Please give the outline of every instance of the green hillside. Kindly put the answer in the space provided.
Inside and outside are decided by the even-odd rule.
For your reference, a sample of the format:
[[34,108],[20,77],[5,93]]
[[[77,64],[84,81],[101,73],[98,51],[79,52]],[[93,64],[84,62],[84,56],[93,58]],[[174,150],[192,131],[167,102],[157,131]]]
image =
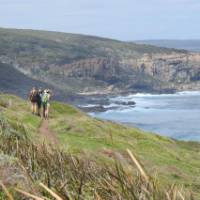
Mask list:
[[146,53],[161,53],[182,52],[187,52],[183,50],[178,50],[153,46],[149,45],[142,45],[130,42],[126,42],[92,36],[82,35],[76,34],[64,33],[45,31],[41,31],[21,29],[6,29],[0,28],[0,54],[5,55],[10,55],[17,56],[16,59],[21,59],[22,63],[24,59],[31,62],[36,62],[41,61],[57,63],[68,63],[77,60],[89,58],[100,57],[129,57],[133,58],[133,56],[137,57]]
[[[61,168],[61,163],[67,159],[66,163],[70,163],[70,158],[65,157],[65,152],[85,161],[97,163],[91,168],[87,168],[88,172],[98,173],[98,181],[102,179],[105,174],[100,170],[105,170],[104,167],[108,168],[113,168],[113,174],[115,165],[113,159],[117,159],[125,168],[125,171],[130,169],[130,160],[125,149],[130,149],[141,162],[147,173],[157,177],[161,185],[161,188],[165,188],[169,184],[183,185],[186,190],[191,190],[195,197],[200,197],[199,189],[200,185],[200,163],[199,159],[200,147],[200,143],[190,142],[182,142],[163,137],[150,133],[146,133],[138,129],[130,128],[110,122],[92,118],[84,113],[68,105],[54,102],[51,109],[51,115],[48,124],[44,122],[38,117],[31,114],[29,109],[29,105],[26,101],[14,96],[2,94],[0,97],[0,128],[1,132],[0,149],[2,153],[0,161],[0,166],[3,166],[3,157],[7,156],[7,159],[13,159],[20,158],[22,163],[25,162],[28,166],[27,170],[31,173],[31,179],[37,181],[32,183],[35,186],[40,181],[45,182],[50,187],[54,187],[58,193],[58,184],[65,184],[56,181],[64,181],[59,180],[55,172],[55,167],[56,166]],[[38,157],[34,145],[43,145],[44,140],[48,143],[52,143],[54,147],[59,155],[58,161],[55,161],[53,150],[49,155],[52,159],[47,166],[52,170],[45,175],[45,160],[41,161],[44,156],[41,157],[40,163],[36,163],[35,159],[39,159],[41,155],[48,155],[47,150],[40,149]],[[84,194],[86,199],[94,199],[85,191],[91,187],[92,182],[88,182],[84,188]],[[106,193],[102,188],[99,181],[99,187],[101,199],[105,199]],[[29,160],[30,155],[32,161],[28,165],[25,161]],[[116,182],[115,189],[120,191],[119,186]],[[52,177],[52,181],[48,180],[48,176]],[[49,127],[42,127],[45,123]],[[60,154],[58,149],[62,149]],[[54,160],[57,165],[53,165]],[[138,199],[132,197],[128,199]],[[65,178],[65,172],[62,172]],[[37,173],[42,175],[38,177]],[[128,191],[126,195],[130,195]],[[24,154],[30,152],[30,154]],[[9,144],[9,146],[4,145]]]
[[75,103],[77,99],[78,100],[82,100],[84,99],[79,96],[71,93],[66,93],[56,88],[51,84],[48,84],[44,82],[34,79],[24,74],[16,69],[11,65],[6,64],[2,64],[0,61],[0,91],[20,96],[26,99],[27,99],[29,90],[34,87],[43,88],[51,88],[54,92],[54,98],[58,101],[72,102]]
[[[156,72],[160,71],[165,72],[161,68],[166,60],[165,56],[175,54],[175,57],[184,55],[187,56],[188,51],[164,48],[147,45],[142,45],[133,43],[91,36],[74,34],[43,31],[16,29],[6,29],[0,28],[0,63],[7,64],[19,71],[30,78],[52,86],[66,94],[75,94],[90,91],[94,92],[98,91],[107,90],[112,93],[146,91],[158,91],[173,90],[174,86],[164,79],[159,79],[160,75],[157,78],[152,76],[151,67],[148,66],[149,60],[145,64],[146,59],[144,55],[148,55],[149,58],[156,53],[160,56],[156,61],[152,60],[158,68]],[[26,91],[22,86],[21,93]],[[0,80],[5,78],[0,74]],[[175,72],[174,79],[178,76]],[[2,89],[6,90],[6,87]]]

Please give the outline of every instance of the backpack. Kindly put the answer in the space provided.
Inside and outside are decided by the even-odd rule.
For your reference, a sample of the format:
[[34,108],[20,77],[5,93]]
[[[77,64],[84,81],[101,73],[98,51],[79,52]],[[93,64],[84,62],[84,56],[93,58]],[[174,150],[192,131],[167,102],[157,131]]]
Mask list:
[[44,93],[42,96],[42,102],[43,104],[47,104],[49,100],[49,97],[47,93]]
[[37,100],[37,93],[38,95],[37,91],[32,91],[30,95],[30,99],[32,102],[36,102]]

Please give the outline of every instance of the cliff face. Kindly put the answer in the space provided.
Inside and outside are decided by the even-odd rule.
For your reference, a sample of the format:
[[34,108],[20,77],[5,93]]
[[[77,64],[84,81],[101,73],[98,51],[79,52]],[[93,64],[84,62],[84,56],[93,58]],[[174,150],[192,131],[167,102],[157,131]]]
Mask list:
[[138,72],[149,75],[152,79],[157,80],[161,83],[161,90],[165,87],[171,89],[179,90],[192,89],[198,89],[200,85],[200,54],[198,53],[174,53],[170,54],[160,54],[144,55],[141,59],[135,60],[128,60],[123,62],[130,64],[134,69],[136,68]]
[[[53,74],[58,74],[65,77],[83,80],[87,80],[91,79],[94,81],[99,81],[104,82],[106,87],[112,88],[112,90],[128,92],[135,91],[153,91],[157,92],[179,90],[190,90],[195,89],[195,90],[200,88],[200,53],[173,53],[171,54],[144,54],[141,58],[135,59],[101,58],[97,58],[81,60],[70,64],[66,64],[61,66],[53,66],[49,67],[49,71]],[[91,91],[96,89],[91,85],[87,87],[89,87]]]
[[118,41],[94,37],[50,32],[0,29],[0,62],[12,66],[19,71],[30,77],[52,85],[57,88],[66,92],[79,93],[94,93],[144,92],[168,92],[178,90],[195,90],[200,89],[200,53],[192,53],[182,50],[169,49]]
[[[62,64],[64,65],[38,63],[38,65],[33,65],[28,67],[25,65],[21,65],[15,61],[6,61],[6,62],[11,63],[19,70],[29,76],[49,83],[62,86],[62,88],[70,88],[76,92],[97,92],[101,90],[106,93],[115,92],[168,92],[178,90],[196,90],[200,88],[200,53],[173,53],[171,54],[145,54],[141,57],[137,59],[125,58],[121,59],[117,58],[106,58],[104,57],[85,59],[73,62],[69,64]],[[5,59],[1,61],[5,62]]]

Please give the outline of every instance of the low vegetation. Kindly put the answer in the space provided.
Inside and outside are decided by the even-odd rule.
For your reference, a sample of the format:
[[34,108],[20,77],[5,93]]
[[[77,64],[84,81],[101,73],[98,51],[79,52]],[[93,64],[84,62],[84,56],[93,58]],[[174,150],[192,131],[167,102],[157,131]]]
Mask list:
[[[189,53],[187,51],[163,48],[149,45],[141,45],[130,42],[126,42],[98,37],[74,34],[31,30],[5,29],[0,28],[0,65],[2,69],[5,65],[4,73],[0,73],[0,88],[7,92],[15,92],[15,83],[18,87],[17,90],[23,98],[28,86],[34,84],[41,86],[48,85],[55,88],[65,94],[65,96],[71,96],[86,92],[97,92],[100,90],[106,92],[118,92],[141,91],[162,91],[173,91],[174,87],[164,78],[161,80],[146,72],[150,70],[144,70],[149,66],[142,62],[137,66],[138,59],[147,54],[151,57],[155,54],[165,55],[168,54],[172,55],[176,54],[180,55]],[[158,75],[160,71],[166,58],[159,58],[160,63],[157,71],[155,70]],[[9,76],[4,76],[5,72],[9,73]],[[190,65],[186,66],[190,71]],[[174,77],[179,77],[179,74]],[[37,83],[34,79],[38,80]],[[145,58],[141,60],[147,60]],[[155,65],[157,66],[157,60]]]
[[33,199],[78,199],[93,199],[98,200],[103,199],[110,200],[114,199],[119,200],[123,199],[144,200],[152,199],[157,200],[165,199],[167,200],[198,199],[200,195],[199,190],[200,183],[199,172],[200,167],[199,156],[199,143],[189,142],[182,142],[144,132],[140,130],[129,128],[110,122],[94,119],[71,106],[55,102],[52,106],[51,117],[49,121],[49,128],[59,140],[59,144],[52,144],[52,141],[44,140],[39,133],[39,128],[42,123],[41,119],[30,114],[28,103],[15,96],[5,95],[0,95],[0,172],[1,187],[0,199],[30,199],[30,195],[34,195]]
[[61,64],[66,62],[70,62],[78,60],[99,57],[106,57],[110,56],[115,57],[129,57],[133,58],[133,56],[138,57],[145,53],[171,53],[172,51],[179,52],[187,52],[183,50],[178,50],[158,47],[149,45],[139,45],[135,43],[129,42],[124,42],[116,40],[109,39],[92,36],[89,36],[77,34],[62,33],[46,31],[42,31],[19,29],[8,29],[0,28],[0,55],[8,55],[17,56],[15,60],[19,60],[21,64],[25,62],[28,63],[56,63]]

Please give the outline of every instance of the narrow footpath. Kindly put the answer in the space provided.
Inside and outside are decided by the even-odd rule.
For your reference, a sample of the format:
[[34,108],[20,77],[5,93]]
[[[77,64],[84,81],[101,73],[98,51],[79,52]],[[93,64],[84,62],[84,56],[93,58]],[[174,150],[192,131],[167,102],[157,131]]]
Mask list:
[[59,140],[55,133],[50,130],[49,129],[49,124],[47,120],[43,120],[41,125],[39,129],[39,133],[45,140],[45,141],[49,142],[54,145],[59,145]]

